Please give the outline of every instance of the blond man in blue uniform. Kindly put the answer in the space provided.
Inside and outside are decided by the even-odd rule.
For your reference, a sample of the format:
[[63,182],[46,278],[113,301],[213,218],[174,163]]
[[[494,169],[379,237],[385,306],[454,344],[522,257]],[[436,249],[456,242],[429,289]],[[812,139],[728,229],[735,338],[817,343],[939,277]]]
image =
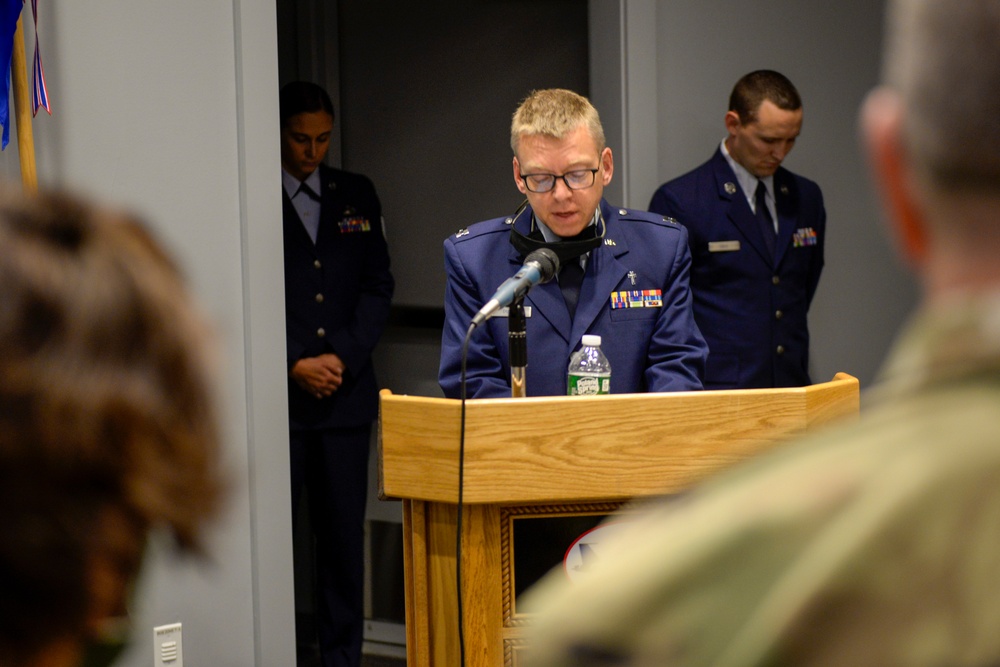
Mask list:
[[[565,89],[536,90],[521,103],[512,120],[513,177],[516,187],[527,199],[514,215],[478,223],[449,237],[444,243],[447,286],[439,381],[446,396],[459,396],[462,340],[474,315],[490,299],[498,286],[517,271],[530,251],[547,246],[561,258],[558,278],[535,287],[526,296],[527,395],[565,395],[568,360],[586,334],[602,335],[602,346],[612,366],[611,393],[700,389],[707,348],[693,320],[688,280],[690,257],[684,228],[658,215],[611,206],[602,196],[614,173],[614,161],[596,110],[586,98]],[[468,396],[477,398],[511,396],[511,378],[507,317],[490,317],[471,338],[468,357]]]

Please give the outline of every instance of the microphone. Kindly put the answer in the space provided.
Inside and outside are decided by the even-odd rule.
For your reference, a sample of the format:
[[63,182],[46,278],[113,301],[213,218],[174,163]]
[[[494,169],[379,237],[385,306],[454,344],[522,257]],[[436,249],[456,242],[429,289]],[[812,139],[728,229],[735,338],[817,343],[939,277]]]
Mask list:
[[472,320],[472,327],[478,326],[501,307],[510,305],[516,298],[524,296],[534,285],[547,282],[552,279],[559,269],[559,259],[555,252],[547,248],[540,248],[528,254],[520,270],[513,276],[502,283],[493,296],[479,311]]

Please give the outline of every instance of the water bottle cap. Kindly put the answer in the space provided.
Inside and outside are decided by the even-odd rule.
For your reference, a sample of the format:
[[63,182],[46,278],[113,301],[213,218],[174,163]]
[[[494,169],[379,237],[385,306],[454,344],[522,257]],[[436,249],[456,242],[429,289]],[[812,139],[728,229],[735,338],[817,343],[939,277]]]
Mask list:
[[600,347],[602,340],[600,335],[582,335],[582,346]]

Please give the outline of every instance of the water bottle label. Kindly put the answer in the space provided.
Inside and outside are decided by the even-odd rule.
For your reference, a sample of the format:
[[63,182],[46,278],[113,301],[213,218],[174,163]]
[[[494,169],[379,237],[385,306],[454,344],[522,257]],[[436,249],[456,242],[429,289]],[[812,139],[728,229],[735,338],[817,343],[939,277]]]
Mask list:
[[569,374],[568,377],[568,395],[589,395],[610,394],[610,378]]

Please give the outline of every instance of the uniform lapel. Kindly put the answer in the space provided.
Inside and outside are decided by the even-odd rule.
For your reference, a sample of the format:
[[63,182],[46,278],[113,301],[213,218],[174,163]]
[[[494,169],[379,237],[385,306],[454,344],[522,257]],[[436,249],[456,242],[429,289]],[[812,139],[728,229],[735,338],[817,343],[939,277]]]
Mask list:
[[607,227],[604,243],[592,251],[588,260],[581,288],[579,304],[567,342],[575,344],[590,327],[610,305],[610,295],[626,276],[627,268],[617,259],[629,252],[625,238],[617,233],[620,228],[617,209],[613,209],[602,200],[602,211]]
[[313,247],[313,242],[308,233],[288,195],[282,186],[283,224],[285,228],[286,236],[289,234],[300,243],[307,247]]
[[321,205],[320,214],[320,223],[318,228],[316,244],[330,240],[326,237],[339,234],[338,222],[342,216],[342,212],[338,210],[340,205],[340,197],[336,182],[332,177],[332,172],[324,165],[320,165],[320,185],[321,189],[320,196]]
[[798,193],[794,181],[786,170],[780,169],[776,172],[774,179],[775,199],[778,216],[778,233],[775,262],[775,266],[779,265],[790,246],[791,239],[797,224],[796,213],[798,209]]
[[759,222],[751,209],[735,175],[719,149],[716,154],[714,166],[717,193],[720,199],[726,202],[726,214],[729,221],[736,230],[769,265],[773,262],[773,251],[764,237]]
[[[534,286],[528,294],[525,300],[525,305],[532,307],[531,318],[540,317],[548,321],[552,329],[564,338],[568,339],[571,323],[567,307],[558,284],[558,279],[554,278],[548,282]],[[509,246],[508,258],[510,266],[510,275],[516,273],[525,260],[513,246]],[[519,220],[525,220],[524,228],[519,227],[518,231],[526,235],[530,232],[530,221],[533,214],[529,206],[523,215],[519,216]]]

